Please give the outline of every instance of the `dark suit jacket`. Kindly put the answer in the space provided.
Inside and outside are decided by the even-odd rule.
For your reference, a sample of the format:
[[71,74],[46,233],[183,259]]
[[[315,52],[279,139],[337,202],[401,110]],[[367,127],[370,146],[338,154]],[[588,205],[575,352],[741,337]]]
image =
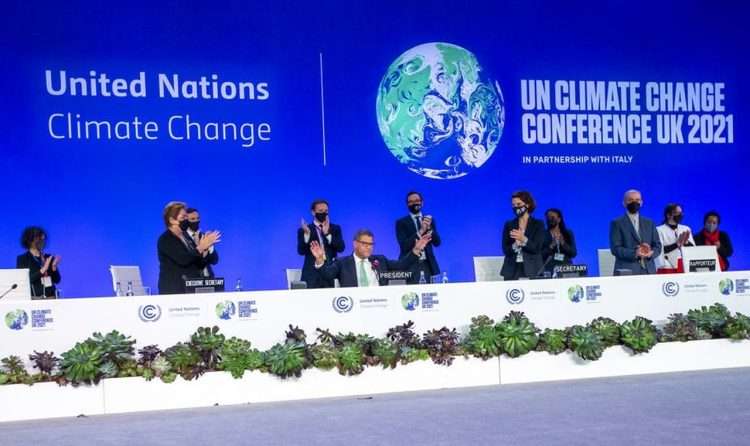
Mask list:
[[[400,249],[400,257],[403,257],[414,248],[415,243],[417,239],[417,230],[413,216],[410,214],[396,221],[396,234]],[[430,268],[432,275],[440,274],[440,270],[434,252],[433,247],[439,247],[441,243],[441,239],[437,230],[434,218],[433,218],[431,227],[432,229],[432,238],[425,248],[426,261]]]
[[[640,238],[627,214],[625,214],[611,222],[610,227],[610,250],[615,258],[615,271],[619,269],[627,269],[631,270],[633,274],[654,274],[656,270],[654,259],[661,252],[662,246],[654,222],[650,219],[639,214],[639,226]],[[639,261],[636,257],[636,250],[641,243],[645,243],[649,244],[654,253],[652,257],[645,260],[646,269],[643,269]]]
[[554,256],[557,252],[557,248],[552,246],[554,240],[549,230],[544,231],[544,239],[542,253],[543,260],[546,264],[545,269],[547,271],[552,271],[556,265],[567,264],[571,264],[573,259],[577,254],[577,249],[574,235],[572,231],[566,228],[564,238],[566,242],[560,244],[560,253],[564,254],[565,258],[563,261],[555,261]]
[[[205,269],[208,271],[208,278],[214,278],[215,274],[213,268],[214,265],[218,264],[219,258],[218,251],[214,246],[213,252],[209,253],[205,258],[206,265]],[[198,232],[199,236],[198,239],[199,241],[203,238],[204,234],[203,232]],[[198,277],[202,277],[202,273],[201,275]]]
[[[34,298],[51,297],[55,297],[55,293],[56,289],[54,285],[59,283],[61,280],[60,270],[52,271],[51,266],[47,273],[52,280],[53,286],[45,289],[42,284],[42,274],[40,273],[41,265],[28,250],[27,252],[21,255],[17,256],[16,269],[29,269],[29,274],[32,296]],[[50,255],[45,253],[44,257],[45,261]]]
[[542,252],[545,231],[543,223],[539,220],[529,216],[528,224],[526,228],[525,235],[528,239],[527,243],[522,249],[523,263],[516,263],[516,254],[512,248],[514,241],[510,236],[510,230],[519,228],[519,219],[515,218],[505,223],[503,228],[502,241],[503,252],[505,257],[501,272],[504,280],[513,280],[517,275],[517,268],[523,268],[524,276],[529,278],[538,276],[541,272],[543,267]]
[[[314,241],[318,241],[317,232],[314,224],[310,223],[308,226],[310,230],[310,239],[305,243],[303,229],[299,228],[297,234],[297,246],[298,254],[304,256],[304,261],[302,271],[301,280],[306,282],[308,288],[330,288],[335,286],[333,280],[327,280],[320,275],[314,266],[315,260],[310,251],[310,244]],[[345,248],[341,227],[331,222],[329,232],[331,239],[330,243],[324,236],[322,245],[325,250],[327,259],[335,259],[338,253],[342,252]]]
[[[721,245],[717,250],[718,255],[723,258],[726,264],[726,268],[729,269],[729,263],[728,259],[733,253],[733,248],[731,242],[727,233],[723,231],[719,231],[719,241]],[[705,235],[703,231],[701,231],[693,237],[697,246],[706,245]]]
[[[202,271],[209,263],[211,256],[202,257],[197,251],[189,249],[178,237],[167,229],[159,238],[157,244],[157,249],[160,269],[158,286],[160,294],[179,294],[185,292],[184,282],[186,278],[193,278],[202,277]],[[189,237],[186,233],[184,237]],[[218,261],[218,253],[216,258]]]
[[[341,287],[357,287],[358,285],[355,260],[352,254],[335,260],[327,260],[323,266],[316,270],[324,279],[332,281],[338,279]],[[410,251],[407,255],[398,260],[391,260],[381,255],[373,255],[369,257],[370,262],[378,261],[377,269],[379,278],[379,284],[382,286],[387,285],[387,280],[382,279],[382,273],[390,271],[405,271],[420,258]]]

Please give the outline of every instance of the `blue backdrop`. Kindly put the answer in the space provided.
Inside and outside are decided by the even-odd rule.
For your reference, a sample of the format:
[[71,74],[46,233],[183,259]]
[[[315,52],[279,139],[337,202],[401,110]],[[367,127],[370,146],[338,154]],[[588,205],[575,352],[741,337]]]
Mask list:
[[[246,289],[285,288],[284,268],[301,266],[295,236],[301,216],[308,219],[311,199],[322,196],[330,201],[332,221],[342,225],[349,252],[354,229],[365,226],[376,232],[377,252],[397,256],[394,221],[405,214],[405,192],[414,189],[424,193],[426,213],[434,215],[445,243],[435,252],[452,281],[473,280],[472,255],[499,255],[502,223],[511,217],[510,194],[515,189],[530,189],[539,203],[538,217],[548,207],[560,207],[579,242],[579,262],[589,263],[596,274],[596,248],[607,247],[609,221],[622,212],[622,191],[634,187],[644,191],[644,214],[658,220],[667,201],[683,202],[687,225],[699,230],[705,210],[717,209],[736,247],[732,268],[750,268],[745,249],[750,240],[741,230],[746,215],[745,173],[747,166],[745,121],[750,95],[746,85],[750,36],[745,21],[750,8],[741,2],[728,7],[705,1],[655,2],[430,2],[370,2],[213,2],[203,5],[180,2],[132,2],[126,9],[97,3],[55,2],[42,6],[21,1],[7,6],[3,18],[0,125],[3,166],[2,202],[7,210],[0,222],[0,267],[14,267],[22,229],[28,224],[41,224],[49,233],[48,252],[63,255],[61,287],[67,297],[111,294],[108,264],[140,264],[147,285],[157,285],[156,238],[164,230],[160,211],[169,200],[182,200],[200,209],[204,227],[223,231],[217,274],[233,281],[240,276]],[[498,84],[504,101],[504,128],[495,152],[483,165],[456,179],[431,179],[411,171],[390,152],[379,129],[376,111],[378,88],[390,65],[406,50],[428,42],[448,42],[474,54],[489,85]],[[521,135],[521,79],[659,82],[723,82],[725,115],[733,115],[733,143],[583,145],[573,144],[524,144]],[[157,140],[54,139],[48,123],[54,113],[81,115],[81,120],[154,121],[160,126]],[[157,73],[192,81],[215,73],[220,81],[268,83],[268,99],[243,100],[158,97]],[[166,128],[169,117],[187,115],[200,122],[269,124],[271,141],[256,140],[252,148],[242,148],[242,141],[192,141],[170,139]],[[112,97],[50,94],[45,85],[45,72],[88,78],[91,70],[130,81],[145,73],[147,97]],[[634,157],[624,164],[556,163],[522,163],[524,155],[618,155]],[[54,120],[54,134],[65,132],[64,120]],[[325,120],[325,166],[323,143],[323,111]],[[321,105],[321,54],[324,96]]]

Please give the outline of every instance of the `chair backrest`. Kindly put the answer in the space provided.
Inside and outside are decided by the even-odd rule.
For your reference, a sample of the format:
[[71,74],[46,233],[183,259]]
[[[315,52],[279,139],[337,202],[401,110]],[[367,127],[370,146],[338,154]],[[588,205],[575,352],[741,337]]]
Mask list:
[[599,276],[613,276],[614,274],[615,257],[611,253],[610,249],[598,249],[597,251],[599,271]]
[[301,280],[302,269],[294,269],[288,268],[284,271],[286,272],[286,277],[288,289],[292,289],[292,283],[295,282],[300,282]]
[[109,267],[113,282],[113,290],[117,295],[117,284],[120,283],[120,290],[123,296],[127,291],[128,282],[132,283],[133,290],[133,294],[138,296],[146,294],[142,280],[139,266],[117,266],[113,265]]
[[504,260],[504,256],[482,256],[478,257],[473,257],[475,277],[475,282],[494,281],[501,281],[504,279],[500,274]]

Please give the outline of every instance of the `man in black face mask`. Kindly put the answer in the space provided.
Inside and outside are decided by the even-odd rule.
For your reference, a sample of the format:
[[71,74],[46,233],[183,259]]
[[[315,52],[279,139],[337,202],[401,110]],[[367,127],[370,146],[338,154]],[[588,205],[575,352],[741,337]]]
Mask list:
[[315,267],[315,259],[310,250],[310,244],[315,241],[323,248],[327,259],[335,259],[338,253],[344,252],[345,247],[341,227],[330,222],[329,213],[329,205],[326,200],[318,199],[311,204],[311,213],[313,217],[313,222],[308,224],[303,218],[297,234],[298,254],[304,256],[301,280],[307,283],[307,288],[334,288],[334,281],[323,279]]
[[619,275],[618,270],[628,270],[633,274],[656,274],[655,258],[661,254],[662,246],[654,222],[650,219],[640,215],[640,210],[643,203],[641,193],[636,190],[629,190],[624,194],[623,205],[627,210],[626,214],[612,221],[610,227],[610,250],[615,258],[614,274]]
[[423,198],[419,192],[409,192],[406,197],[406,203],[409,214],[396,221],[396,234],[400,249],[400,257],[406,256],[414,247],[416,241],[427,234],[431,234],[431,240],[422,252],[419,261],[413,264],[411,268],[412,275],[407,283],[419,283],[421,274],[424,274],[426,282],[430,283],[431,277],[441,273],[432,247],[440,246],[441,240],[436,228],[435,222],[432,215],[422,215]]
[[[194,208],[186,208],[187,218],[188,219],[181,222],[181,227],[187,234],[197,247],[203,234],[200,230],[200,215],[198,210]],[[218,253],[214,246],[211,246],[204,257],[206,265],[202,272],[202,276],[206,278],[214,278],[215,276],[212,266],[217,264],[219,260]]]

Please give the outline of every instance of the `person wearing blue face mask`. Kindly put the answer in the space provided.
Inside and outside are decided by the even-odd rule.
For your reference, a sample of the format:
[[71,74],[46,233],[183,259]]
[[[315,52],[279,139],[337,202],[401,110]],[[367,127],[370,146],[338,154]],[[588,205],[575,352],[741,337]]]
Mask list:
[[516,280],[522,278],[533,278],[542,274],[544,265],[542,257],[542,252],[544,240],[544,225],[542,221],[534,218],[530,215],[536,208],[536,204],[530,193],[526,191],[517,191],[512,194],[511,200],[512,210],[515,216],[512,220],[507,221],[504,225],[502,236],[502,246],[505,257],[501,272],[502,277],[506,280]]
[[697,245],[703,245],[716,246],[719,257],[720,265],[722,271],[726,271],[729,266],[728,258],[733,254],[733,248],[731,242],[727,233],[718,229],[721,220],[719,214],[715,211],[710,211],[704,215],[704,227],[702,231],[695,236],[695,241]]

